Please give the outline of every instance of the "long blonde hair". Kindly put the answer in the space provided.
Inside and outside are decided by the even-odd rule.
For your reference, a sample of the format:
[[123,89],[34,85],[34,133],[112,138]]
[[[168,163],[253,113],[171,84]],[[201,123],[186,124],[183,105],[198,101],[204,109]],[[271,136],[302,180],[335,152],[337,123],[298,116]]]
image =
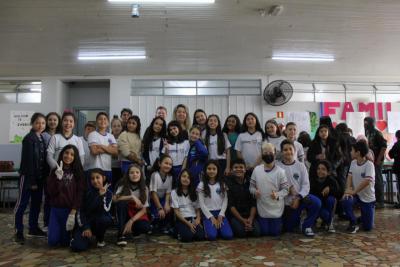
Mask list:
[[183,108],[185,109],[186,117],[183,127],[185,127],[184,131],[185,130],[189,130],[191,126],[191,122],[189,114],[189,110],[187,106],[183,104],[179,104],[174,108],[173,113],[173,120],[177,120],[176,114],[178,109],[179,108]]

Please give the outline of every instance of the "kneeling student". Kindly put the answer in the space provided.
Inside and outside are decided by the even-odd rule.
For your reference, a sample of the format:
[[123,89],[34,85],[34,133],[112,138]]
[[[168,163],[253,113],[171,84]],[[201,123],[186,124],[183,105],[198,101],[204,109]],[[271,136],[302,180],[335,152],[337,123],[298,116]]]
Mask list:
[[251,177],[250,186],[250,192],[255,195],[256,199],[258,215],[257,219],[260,226],[261,235],[266,235],[277,236],[281,234],[282,222],[282,216],[284,209],[284,198],[288,193],[289,188],[285,172],[280,167],[275,165],[275,159],[276,151],[274,145],[269,143],[262,143],[262,164],[255,167]]
[[190,242],[194,240],[198,240],[199,241],[204,239],[204,230],[201,224],[201,214],[200,209],[198,203],[194,182],[188,170],[184,169],[181,173],[177,182],[177,188],[171,192],[171,206],[174,210],[176,218],[176,224],[175,226],[177,235],[179,240],[183,242]]
[[245,177],[246,171],[246,166],[244,160],[240,159],[237,159],[232,162],[232,175],[226,179],[226,181],[228,188],[228,208],[230,221],[234,236],[242,238],[248,236],[256,237],[260,235],[260,228],[258,223],[255,219],[257,211],[256,208],[256,200],[249,190],[249,178]]
[[289,187],[289,193],[285,198],[284,226],[285,230],[289,232],[292,232],[296,226],[300,225],[301,214],[304,209],[307,211],[307,216],[301,224],[301,230],[305,236],[313,237],[314,233],[312,229],[319,214],[321,203],[320,199],[313,195],[309,194],[310,188],[309,176],[305,164],[295,159],[295,148],[294,143],[288,140],[281,141],[282,161],[277,164],[285,171]]
[[361,214],[361,220],[363,228],[366,231],[372,230],[374,222],[375,198],[375,192],[374,188],[375,180],[375,173],[374,164],[366,158],[368,151],[368,146],[365,141],[359,141],[352,146],[351,155],[354,160],[351,163],[347,178],[346,189],[342,201],[343,208],[346,214],[350,219],[349,227],[346,229],[350,233],[355,233],[358,231],[357,220],[353,211],[353,206],[358,204],[360,206]]
[[85,195],[82,202],[80,211],[78,212],[77,219],[79,226],[75,230],[72,238],[70,244],[71,249],[76,252],[83,251],[88,249],[91,237],[95,236],[97,240],[97,247],[105,247],[104,237],[106,230],[112,223],[112,218],[109,211],[112,203],[112,193],[108,188],[110,184],[106,184],[106,174],[100,169],[92,169],[90,176],[91,185]]

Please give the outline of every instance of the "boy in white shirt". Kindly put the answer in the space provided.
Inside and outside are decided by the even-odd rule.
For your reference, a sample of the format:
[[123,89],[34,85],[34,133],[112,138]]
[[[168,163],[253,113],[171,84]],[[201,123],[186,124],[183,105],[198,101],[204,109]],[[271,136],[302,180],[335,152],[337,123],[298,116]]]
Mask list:
[[257,204],[258,218],[257,218],[260,228],[261,235],[269,235],[276,236],[281,234],[282,222],[282,216],[284,209],[284,199],[288,192],[289,188],[284,170],[283,170],[275,164],[275,157],[276,151],[274,145],[269,143],[263,143],[262,148],[262,164],[255,167],[251,177],[250,185],[249,189],[251,193],[255,195]]
[[308,172],[304,164],[295,159],[295,148],[294,143],[288,140],[281,141],[282,161],[278,162],[278,166],[282,168],[285,171],[289,186],[289,193],[285,198],[285,214],[283,219],[285,230],[289,232],[292,232],[296,226],[300,225],[301,213],[305,208],[307,211],[307,216],[301,224],[301,230],[306,237],[313,237],[314,233],[312,229],[319,214],[321,203],[320,199],[313,195],[309,194],[310,190],[310,185]]
[[342,201],[342,206],[346,214],[350,219],[350,223],[347,229],[348,233],[355,233],[358,231],[357,220],[353,211],[353,206],[357,204],[360,206],[361,214],[361,220],[364,231],[370,231],[373,227],[374,222],[375,198],[375,192],[374,188],[375,180],[375,171],[373,163],[366,158],[368,151],[368,146],[366,142],[361,140],[356,143],[352,146],[351,155],[354,160],[351,163],[347,178],[346,189]]

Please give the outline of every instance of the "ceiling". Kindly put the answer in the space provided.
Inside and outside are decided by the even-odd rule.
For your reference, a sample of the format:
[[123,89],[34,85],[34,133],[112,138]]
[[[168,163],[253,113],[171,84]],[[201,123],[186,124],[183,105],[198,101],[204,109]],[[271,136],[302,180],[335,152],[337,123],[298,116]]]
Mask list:
[[[259,0],[216,0],[216,4],[207,6],[142,5],[140,18],[130,18],[130,4],[112,4],[104,0],[13,0],[0,2],[0,76],[71,76],[82,75],[107,76],[111,75],[212,74],[273,74],[385,76],[400,76],[400,1],[396,0],[283,0],[279,1]],[[83,62],[77,60],[78,50],[103,47],[122,48],[144,48],[149,58],[145,60],[135,61]],[[312,53],[333,55],[337,60],[331,63],[277,62],[270,59],[273,53]],[[260,16],[258,9],[269,7],[274,4],[283,4],[284,10],[280,17]]]

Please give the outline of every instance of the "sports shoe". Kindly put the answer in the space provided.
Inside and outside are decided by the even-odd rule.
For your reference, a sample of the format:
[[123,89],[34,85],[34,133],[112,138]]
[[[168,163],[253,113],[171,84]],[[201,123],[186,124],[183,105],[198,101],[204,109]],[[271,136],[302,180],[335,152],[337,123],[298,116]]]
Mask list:
[[15,238],[15,242],[16,242],[20,244],[24,244],[25,240],[24,236],[22,231],[17,231],[14,238]]
[[354,234],[355,233],[359,230],[359,226],[358,226],[354,224],[350,224],[348,228],[346,229],[348,233]]
[[97,243],[97,247],[100,248],[105,247],[106,243],[103,241],[98,241]]
[[329,225],[327,231],[330,233],[335,233],[336,231],[334,227],[333,220]]
[[305,228],[304,231],[304,235],[308,237],[314,237],[315,235],[311,227],[307,228]]
[[47,235],[44,231],[39,228],[32,228],[34,229],[30,229],[27,235],[29,237],[38,237],[42,238],[47,237]]
[[117,241],[117,245],[120,246],[126,246],[127,244],[126,237],[124,236],[120,236]]
[[43,232],[47,233],[48,231],[48,226],[44,226],[42,229]]

